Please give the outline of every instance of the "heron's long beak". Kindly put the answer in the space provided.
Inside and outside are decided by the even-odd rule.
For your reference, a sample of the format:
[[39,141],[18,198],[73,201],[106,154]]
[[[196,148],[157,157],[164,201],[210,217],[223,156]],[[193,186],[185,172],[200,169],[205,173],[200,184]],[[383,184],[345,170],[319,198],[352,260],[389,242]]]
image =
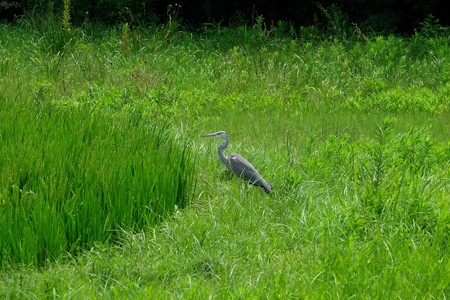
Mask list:
[[201,136],[204,137],[214,137],[217,135],[214,133],[210,133],[212,134],[208,134]]

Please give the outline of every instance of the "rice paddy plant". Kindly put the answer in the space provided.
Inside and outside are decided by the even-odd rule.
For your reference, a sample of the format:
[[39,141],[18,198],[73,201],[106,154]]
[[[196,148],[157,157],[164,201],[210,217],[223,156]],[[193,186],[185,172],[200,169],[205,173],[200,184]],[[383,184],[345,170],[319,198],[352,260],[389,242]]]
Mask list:
[[41,266],[48,260],[57,259],[65,253],[75,254],[98,243],[113,241],[117,238],[120,229],[137,230],[153,225],[176,210],[186,206],[193,190],[194,172],[189,146],[170,134],[168,126],[151,123],[139,118],[113,116],[105,111],[97,111],[83,107],[79,109],[58,108],[43,104],[21,103],[2,99],[0,113],[2,120],[0,154],[0,200],[2,207],[0,215],[0,250],[2,264],[19,263]]

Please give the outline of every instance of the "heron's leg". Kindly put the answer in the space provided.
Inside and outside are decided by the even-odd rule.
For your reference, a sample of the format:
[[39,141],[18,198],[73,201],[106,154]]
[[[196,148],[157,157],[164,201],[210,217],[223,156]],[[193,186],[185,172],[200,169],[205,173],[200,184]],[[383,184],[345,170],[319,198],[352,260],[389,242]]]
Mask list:
[[243,180],[240,180],[240,188],[241,192],[243,191],[246,197],[249,195],[251,188],[251,184]]
[[240,194],[242,194],[242,193],[245,189],[246,182],[244,182],[241,178],[237,178],[237,182]]

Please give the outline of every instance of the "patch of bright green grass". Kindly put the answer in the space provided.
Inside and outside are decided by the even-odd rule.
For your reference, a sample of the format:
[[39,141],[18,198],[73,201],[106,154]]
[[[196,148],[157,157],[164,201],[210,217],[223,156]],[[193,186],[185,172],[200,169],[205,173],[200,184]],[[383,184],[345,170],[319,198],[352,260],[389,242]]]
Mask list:
[[94,109],[59,109],[48,105],[2,99],[0,106],[0,114],[2,121],[0,152],[0,201],[2,208],[0,215],[0,250],[3,264],[14,263],[41,265],[49,259],[54,259],[66,253],[74,254],[83,249],[114,239],[119,229],[137,230],[154,224],[188,203],[193,186],[193,167],[189,148],[171,135],[167,127],[149,123],[138,116],[116,117],[106,111],[99,112]]
[[0,29],[8,39],[1,47],[2,57],[1,67],[4,90],[16,91],[15,87],[20,84],[21,90],[58,101],[87,101],[89,90],[94,98],[105,91],[115,90],[122,106],[143,106],[150,115],[194,120],[222,110],[257,111],[280,110],[284,112],[302,111],[306,109],[338,109],[349,108],[353,110],[391,112],[407,112],[414,111],[440,113],[448,111],[449,83],[448,40],[438,38],[434,40],[417,37],[411,41],[395,37],[377,37],[365,42],[352,42],[336,40],[313,41],[265,37],[261,39],[258,32],[253,29],[218,29],[217,34],[202,35],[179,31],[166,39],[164,29],[146,30],[128,30],[127,44],[123,42],[123,30],[107,30],[89,34],[90,30],[73,30],[71,41],[62,53],[46,52],[45,40],[39,36],[43,33],[21,25],[12,32],[4,25]]

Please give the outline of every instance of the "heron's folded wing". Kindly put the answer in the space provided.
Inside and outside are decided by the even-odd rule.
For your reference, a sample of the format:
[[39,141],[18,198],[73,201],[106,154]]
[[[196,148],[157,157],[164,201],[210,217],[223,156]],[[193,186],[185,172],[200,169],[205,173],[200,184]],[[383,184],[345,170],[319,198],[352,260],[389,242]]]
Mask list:
[[245,158],[238,154],[232,154],[229,156],[229,160],[231,169],[235,175],[243,179],[252,183],[254,183],[260,180],[261,178],[260,174],[258,172]]

